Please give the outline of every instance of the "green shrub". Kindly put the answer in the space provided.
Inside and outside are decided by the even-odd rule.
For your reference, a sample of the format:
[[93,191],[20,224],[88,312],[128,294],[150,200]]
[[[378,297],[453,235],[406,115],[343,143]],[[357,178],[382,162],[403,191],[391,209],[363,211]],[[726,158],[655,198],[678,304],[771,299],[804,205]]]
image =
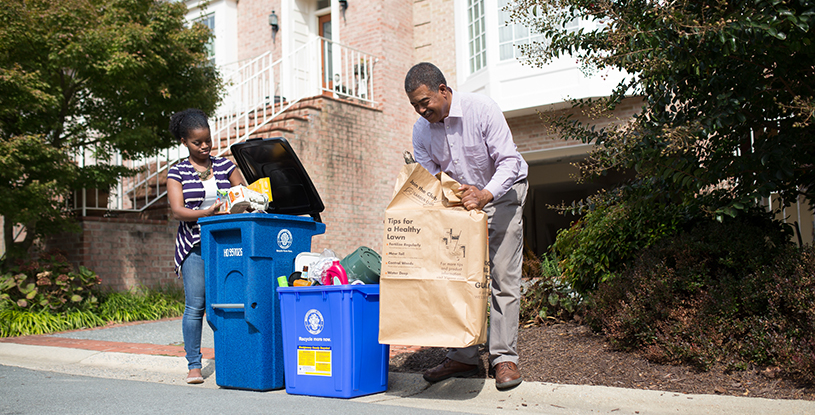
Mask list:
[[53,251],[40,254],[38,260],[18,261],[4,274],[0,276],[0,337],[40,334],[99,326],[112,322],[125,322],[182,316],[184,309],[183,289],[177,288],[141,289],[123,293],[99,293],[97,286],[102,282],[95,273],[81,266],[76,273],[62,252]]
[[569,283],[562,279],[558,263],[554,256],[550,254],[545,254],[539,260],[529,261],[537,265],[537,272],[533,276],[527,275],[527,280],[522,290],[520,321],[525,324],[544,324],[548,322],[572,321],[582,302],[582,297],[572,289]]
[[36,311],[44,309],[59,313],[70,311],[91,309],[98,303],[97,294],[97,288],[101,281],[99,277],[93,272],[84,267],[80,266],[78,272],[74,272],[72,265],[68,262],[64,254],[58,251],[49,251],[41,254],[37,260],[19,261],[4,274],[0,276],[0,303],[6,303],[10,302],[21,310]]
[[561,260],[560,264],[564,278],[580,293],[585,295],[597,288],[600,283],[613,280],[627,262],[636,257],[640,251],[667,236],[674,235],[689,218],[681,207],[673,204],[658,201],[627,203],[616,192],[612,194],[601,194],[590,199],[588,203],[575,208],[573,213],[585,213],[581,210],[589,210],[570,228],[559,230],[553,250]]
[[587,320],[595,330],[602,331],[617,348],[624,350],[639,350],[652,361],[671,364],[686,363],[705,370],[715,365],[723,365],[732,369],[743,369],[752,365],[777,366],[790,373],[815,382],[815,289],[815,251],[811,246],[801,249],[787,243],[790,233],[764,215],[755,213],[721,223],[711,221],[698,224],[690,231],[662,241],[647,249],[612,283],[603,283],[591,297]]
[[36,311],[6,308],[0,310],[0,337],[6,337],[45,334],[62,331],[94,327],[106,324],[102,319],[91,311],[83,310],[76,310],[60,314],[56,314],[46,309],[40,309]]
[[562,272],[560,266],[557,259],[554,254],[545,254],[541,256],[540,267],[541,277],[562,277]]
[[44,307],[36,310],[23,309],[10,301],[0,302],[0,337],[42,334],[100,326],[110,323],[150,320],[179,316],[183,314],[184,308],[183,290],[170,288],[146,289],[147,288],[120,293],[116,292],[101,294],[98,306],[86,308],[88,309],[57,312]]

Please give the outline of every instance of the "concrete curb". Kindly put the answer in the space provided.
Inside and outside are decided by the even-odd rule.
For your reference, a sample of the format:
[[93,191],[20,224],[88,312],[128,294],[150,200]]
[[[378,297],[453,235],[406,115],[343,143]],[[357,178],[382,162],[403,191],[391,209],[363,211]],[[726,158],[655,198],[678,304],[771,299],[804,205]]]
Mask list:
[[[11,343],[0,343],[0,364],[35,370],[104,378],[185,385],[184,378],[186,374],[186,361],[184,357],[160,356],[96,351],[79,349],[29,345],[22,345]],[[203,359],[203,372],[206,378],[214,375],[214,360]],[[212,380],[198,387],[218,388],[212,377]]]

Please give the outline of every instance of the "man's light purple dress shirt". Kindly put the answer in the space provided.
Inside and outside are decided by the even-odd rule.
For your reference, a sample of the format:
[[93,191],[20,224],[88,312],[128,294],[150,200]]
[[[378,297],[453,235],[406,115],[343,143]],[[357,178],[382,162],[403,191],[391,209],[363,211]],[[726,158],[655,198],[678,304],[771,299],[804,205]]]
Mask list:
[[484,95],[459,92],[454,92],[449,114],[442,122],[430,124],[425,118],[419,118],[413,126],[413,144],[416,161],[434,175],[442,170],[460,183],[472,185],[490,191],[495,201],[505,194],[513,184],[527,177],[528,166],[518,151],[507,123],[498,105],[490,98]]

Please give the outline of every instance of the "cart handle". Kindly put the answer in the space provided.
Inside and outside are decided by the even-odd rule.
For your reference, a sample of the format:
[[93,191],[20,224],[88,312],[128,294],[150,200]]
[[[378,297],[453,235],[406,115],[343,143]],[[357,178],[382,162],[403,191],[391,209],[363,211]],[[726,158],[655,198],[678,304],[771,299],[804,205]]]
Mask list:
[[210,304],[213,309],[217,308],[226,309],[244,309],[244,304]]

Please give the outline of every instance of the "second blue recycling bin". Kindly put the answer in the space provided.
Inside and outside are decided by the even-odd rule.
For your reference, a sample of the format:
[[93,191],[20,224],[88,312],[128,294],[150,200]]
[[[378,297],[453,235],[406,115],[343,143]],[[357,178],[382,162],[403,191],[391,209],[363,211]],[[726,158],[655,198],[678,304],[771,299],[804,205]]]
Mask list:
[[276,292],[278,276],[289,275],[294,271],[294,261],[297,254],[310,251],[312,236],[325,233],[325,225],[309,217],[260,213],[231,214],[200,218],[202,256],[205,261],[207,320],[214,333],[216,372],[216,383],[223,387],[259,390],[279,389],[284,387],[284,366],[280,306]]
[[326,286],[292,287],[277,289],[280,299],[285,361],[286,393],[293,394],[345,398],[351,398],[386,391],[388,384],[389,346],[378,343],[379,317],[379,285],[333,285]]

